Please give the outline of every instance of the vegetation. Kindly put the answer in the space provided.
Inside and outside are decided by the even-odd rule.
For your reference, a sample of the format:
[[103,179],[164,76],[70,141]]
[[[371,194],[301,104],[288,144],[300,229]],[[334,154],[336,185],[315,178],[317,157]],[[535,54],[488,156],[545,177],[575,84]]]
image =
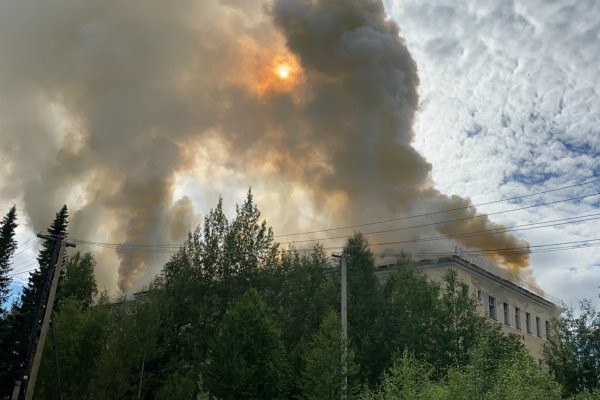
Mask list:
[[[39,304],[43,294],[53,256],[54,242],[47,240],[43,242],[37,260],[40,267],[30,274],[28,284],[24,287],[19,301],[13,305],[12,309],[0,320],[0,352],[3,367],[0,371],[0,396],[6,397],[11,394],[15,382],[24,373],[26,356],[30,339],[30,334],[34,322],[37,318]],[[66,236],[68,221],[68,212],[67,207],[63,206],[46,232],[52,236]]]
[[580,303],[580,308],[577,314],[571,309],[566,310],[563,317],[553,326],[553,334],[545,351],[545,358],[551,373],[562,386],[565,395],[569,395],[581,393],[582,398],[595,392],[600,399],[600,312],[594,309],[590,301],[585,300]]
[[8,212],[0,223],[0,315],[3,315],[5,311],[4,307],[7,300],[10,289],[10,285],[11,279],[9,273],[11,272],[10,261],[16,249],[17,245],[15,238],[15,230],[17,226],[16,219],[16,208],[14,205]]
[[[376,278],[372,253],[365,237],[357,233],[348,240],[343,251],[348,258],[348,292],[349,340],[342,340],[339,317],[340,265],[330,262],[321,246],[304,253],[292,248],[281,250],[249,194],[231,221],[225,217],[221,200],[207,216],[203,226],[190,233],[184,245],[174,254],[148,288],[146,295],[135,301],[124,299],[109,301],[106,295],[98,294],[93,274],[95,262],[92,254],[73,254],[67,261],[54,320],[55,340],[46,346],[35,398],[87,399],[193,399],[212,400],[241,399],[340,399],[344,377],[348,383],[348,398],[368,400],[399,399],[557,399],[562,398],[587,399],[598,398],[598,313],[587,303],[578,318],[569,313],[554,325],[556,333],[547,350],[548,368],[537,365],[516,338],[503,335],[497,325],[476,314],[477,300],[466,293],[454,270],[448,273],[441,284],[431,283],[405,254],[397,259],[397,266],[383,283]],[[50,229],[66,229],[66,207]],[[24,306],[16,305],[2,322],[16,320]],[[348,374],[342,375],[342,349],[347,348]],[[23,296],[32,296],[30,288]],[[47,258],[41,253],[40,264]]]

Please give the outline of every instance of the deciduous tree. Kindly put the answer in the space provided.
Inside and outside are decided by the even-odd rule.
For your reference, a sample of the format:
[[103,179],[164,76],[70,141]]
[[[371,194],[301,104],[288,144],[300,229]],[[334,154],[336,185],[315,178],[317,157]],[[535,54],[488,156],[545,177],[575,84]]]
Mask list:
[[279,399],[286,399],[290,388],[289,366],[281,337],[281,333],[267,305],[255,290],[251,289],[235,303],[233,307],[226,313],[217,333],[213,339],[210,353],[206,368],[207,387],[211,393],[224,400]]

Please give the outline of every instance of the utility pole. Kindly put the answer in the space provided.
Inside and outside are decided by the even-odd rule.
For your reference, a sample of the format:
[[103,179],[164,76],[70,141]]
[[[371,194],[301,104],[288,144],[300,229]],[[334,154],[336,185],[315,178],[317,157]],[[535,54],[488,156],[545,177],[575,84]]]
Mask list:
[[346,262],[347,256],[342,253],[342,255],[332,255],[335,258],[341,259],[341,316],[342,338],[342,352],[341,356],[342,372],[341,400],[347,400],[347,344],[348,340],[347,325],[347,267]]
[[[48,270],[47,283],[41,297],[37,315],[32,331],[30,339],[30,348],[27,356],[24,380],[26,383],[26,389],[24,393],[22,391],[22,386],[21,382],[17,382],[13,394],[13,400],[32,400],[34,392],[40,364],[47,335],[57,289],[64,258],[65,247],[75,247],[74,243],[67,242],[65,237],[59,236],[38,234],[37,237],[54,242],[54,251],[53,258]],[[39,337],[37,334],[40,318],[42,321]],[[32,361],[31,357],[31,351],[35,345]]]

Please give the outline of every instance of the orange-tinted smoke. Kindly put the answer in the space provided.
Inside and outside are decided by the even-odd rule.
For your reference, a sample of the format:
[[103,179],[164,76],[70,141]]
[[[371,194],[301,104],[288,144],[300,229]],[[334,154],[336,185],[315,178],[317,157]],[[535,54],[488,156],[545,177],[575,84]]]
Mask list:
[[[0,2],[0,54],[11,54],[0,63],[0,130],[3,138],[0,159],[11,168],[3,172],[3,193],[20,193],[35,229],[39,231],[75,188],[84,187],[86,200],[69,206],[77,215],[70,228],[75,238],[97,240],[99,231],[106,233],[102,240],[133,245],[176,243],[194,211],[192,202],[175,197],[175,176],[189,170],[201,153],[206,185],[223,178],[219,191],[227,200],[251,185],[271,188],[282,215],[272,215],[273,206],[264,209],[276,226],[278,217],[299,223],[305,203],[289,204],[289,189],[302,188],[316,213],[330,216],[328,227],[395,217],[419,208],[437,212],[456,202],[432,191],[430,181],[431,165],[412,147],[414,118],[419,106],[417,67],[394,22],[386,16],[381,0],[178,1],[176,6],[168,2],[151,0],[141,3],[110,0],[95,3],[72,0],[49,2],[22,0],[18,2]],[[167,256],[151,252],[129,251],[125,246],[118,251],[121,265],[100,267],[118,269],[118,286],[127,291],[153,266],[155,272]],[[471,240],[462,243],[468,248],[511,248],[517,240],[509,234],[496,236],[492,244]],[[219,154],[202,153],[203,140],[217,137]],[[447,235],[474,228],[466,223],[438,227]],[[81,145],[65,153],[71,132],[80,138]],[[517,258],[501,257],[502,263],[523,266],[526,258]],[[471,223],[489,230],[497,225],[482,220]],[[58,122],[49,117],[52,108],[63,110]],[[228,173],[217,175],[217,159]],[[63,117],[74,123],[65,129]],[[200,187],[200,198],[210,189]],[[243,183],[230,178],[237,173]]]

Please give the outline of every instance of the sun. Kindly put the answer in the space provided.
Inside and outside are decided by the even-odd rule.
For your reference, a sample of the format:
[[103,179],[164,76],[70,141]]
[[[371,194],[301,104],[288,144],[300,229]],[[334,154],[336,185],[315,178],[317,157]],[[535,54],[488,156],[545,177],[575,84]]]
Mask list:
[[289,77],[290,73],[290,66],[285,64],[280,64],[282,65],[278,65],[276,69],[276,74],[282,79],[286,79]]

